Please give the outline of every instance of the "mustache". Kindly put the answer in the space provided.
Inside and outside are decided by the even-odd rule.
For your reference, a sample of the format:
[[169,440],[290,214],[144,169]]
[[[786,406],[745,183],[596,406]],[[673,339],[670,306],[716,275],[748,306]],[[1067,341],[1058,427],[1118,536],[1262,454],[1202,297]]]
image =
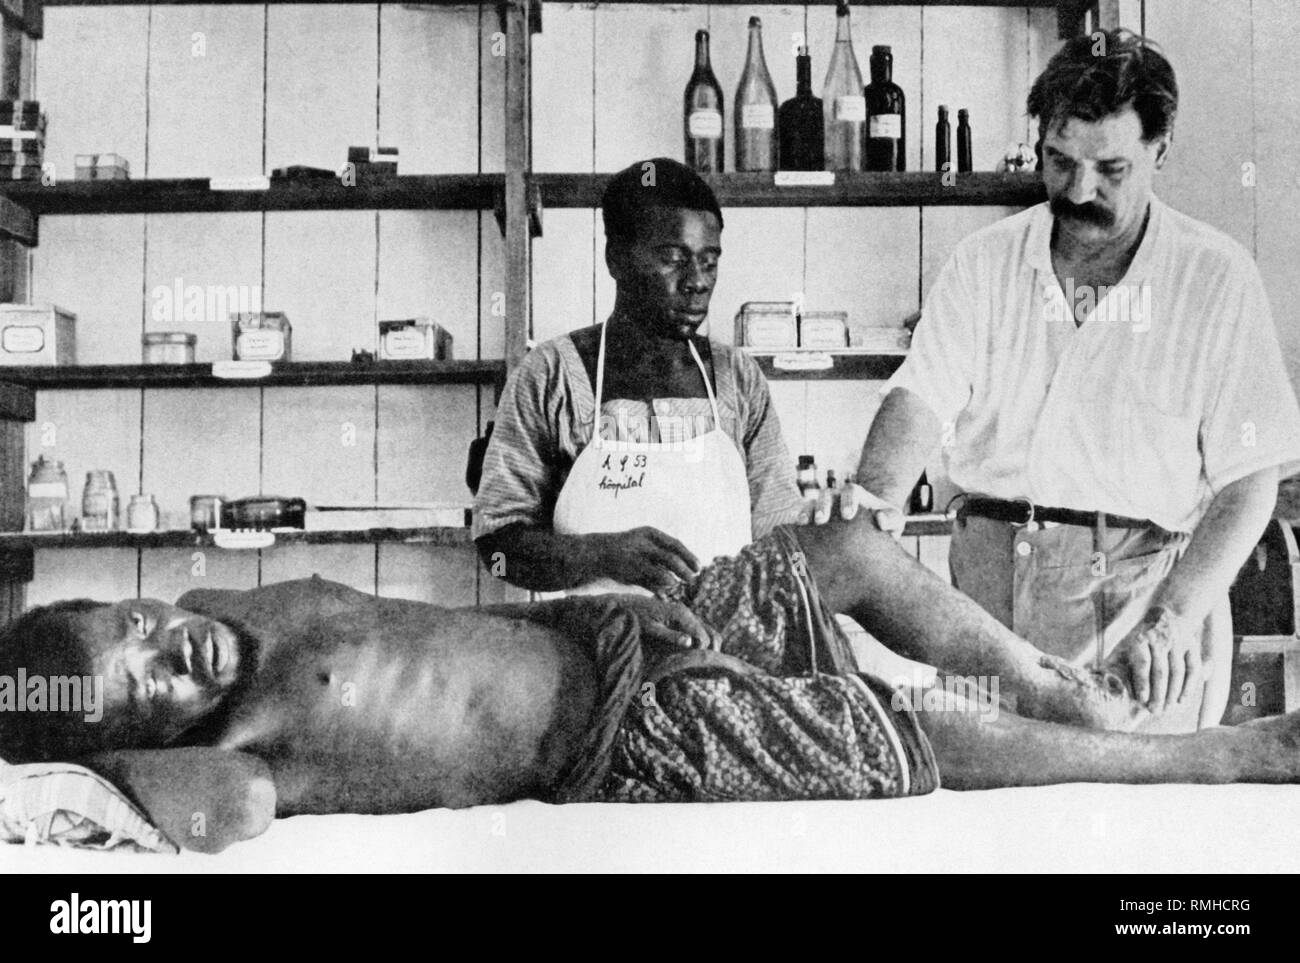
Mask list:
[[1070,219],[1102,227],[1112,227],[1115,221],[1115,214],[1107,209],[1091,204],[1076,205],[1063,197],[1058,196],[1050,201],[1050,210],[1057,218]]

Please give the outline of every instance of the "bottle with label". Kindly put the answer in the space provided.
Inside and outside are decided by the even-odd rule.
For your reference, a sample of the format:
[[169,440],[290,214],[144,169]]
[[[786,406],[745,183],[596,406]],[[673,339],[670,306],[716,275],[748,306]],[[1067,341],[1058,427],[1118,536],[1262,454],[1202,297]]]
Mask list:
[[923,471],[909,498],[909,514],[924,514],[933,511],[933,492],[925,472]]
[[685,143],[685,164],[697,172],[706,173],[721,173],[724,165],[724,102],[721,88],[711,68],[709,49],[709,34],[707,30],[699,30],[696,34],[696,54],[694,71],[685,89],[683,119]]
[[971,129],[969,123],[968,109],[959,109],[958,114],[957,145],[957,171],[962,172],[969,172],[973,170],[972,143]]
[[823,170],[825,165],[823,104],[821,99],[813,96],[811,85],[811,60],[807,47],[799,47],[796,59],[796,95],[781,105],[778,116],[779,152],[779,165],[782,170],[815,171]]
[[796,472],[796,483],[802,498],[806,500],[816,500],[819,494],[817,478],[817,471],[814,458],[810,455],[799,455]]
[[867,118],[864,143],[864,169],[870,171],[905,171],[905,105],[903,91],[892,80],[892,53],[890,45],[873,46],[870,61],[871,82],[864,90]]
[[862,140],[866,117],[866,109],[860,69],[852,46],[849,5],[846,0],[837,0],[837,29],[835,43],[823,91],[824,139],[825,168],[834,171],[862,169]]
[[118,527],[119,500],[113,472],[105,470],[93,470],[88,472],[82,500],[81,523],[81,531],[116,531]]
[[778,159],[777,106],[776,90],[765,62],[762,44],[761,19],[755,16],[749,19],[749,43],[746,61],[737,90],[735,104],[736,145],[735,150],[735,171],[775,171]]
[[938,108],[938,119],[935,132],[935,171],[944,172],[951,169],[951,135],[948,106],[941,104]]
[[28,484],[27,519],[27,529],[32,532],[53,531],[65,531],[68,527],[68,480],[62,461],[51,460],[42,455],[33,463]]

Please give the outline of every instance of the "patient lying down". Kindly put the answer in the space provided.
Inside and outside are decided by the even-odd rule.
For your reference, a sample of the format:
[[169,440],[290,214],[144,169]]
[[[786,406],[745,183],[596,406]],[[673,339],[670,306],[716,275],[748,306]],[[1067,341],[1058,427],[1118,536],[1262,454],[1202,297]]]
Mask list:
[[[1010,633],[862,520],[806,529],[780,529],[732,558],[721,558],[662,598],[590,597],[529,605],[457,610],[375,597],[315,577],[246,591],[195,590],[170,605],[151,600],[58,603],[26,614],[0,637],[0,675],[103,677],[102,717],[92,722],[81,712],[0,713],[0,757],[10,761],[77,760],[111,780],[177,845],[211,852],[263,832],[273,817],[304,813],[390,813],[538,798],[555,802],[846,799],[917,794],[938,786],[966,789],[1082,781],[1151,782],[1295,781],[1300,778],[1300,720],[1288,715],[1250,726],[1174,735],[1134,734],[1152,720],[1116,677],[1062,666]],[[858,674],[831,615],[847,613],[893,649],[956,675],[994,677],[1005,701],[1037,719],[950,698],[916,711],[881,682]],[[196,813],[204,814],[202,835],[192,834]]]

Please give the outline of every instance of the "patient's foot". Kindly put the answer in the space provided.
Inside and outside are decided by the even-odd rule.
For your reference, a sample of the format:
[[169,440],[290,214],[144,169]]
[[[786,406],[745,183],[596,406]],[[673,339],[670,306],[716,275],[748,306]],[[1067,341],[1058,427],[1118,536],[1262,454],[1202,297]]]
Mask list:
[[1052,655],[1042,654],[1038,660],[1039,667],[1049,671],[1048,682],[1030,691],[1017,694],[1017,714],[1039,720],[1130,733],[1151,715],[1133,696],[1126,682],[1112,670],[1079,667]]

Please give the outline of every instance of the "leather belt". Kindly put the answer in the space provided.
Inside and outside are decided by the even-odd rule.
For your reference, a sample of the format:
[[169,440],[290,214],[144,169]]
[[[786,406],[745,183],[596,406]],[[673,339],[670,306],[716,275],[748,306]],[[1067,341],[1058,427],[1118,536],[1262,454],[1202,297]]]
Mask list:
[[1008,500],[976,495],[959,495],[958,518],[970,515],[1008,522],[1017,526],[1027,526],[1033,523],[1051,523],[1096,528],[1101,524],[1108,528],[1134,529],[1161,528],[1150,520],[1103,513],[1035,505],[1027,498]]

